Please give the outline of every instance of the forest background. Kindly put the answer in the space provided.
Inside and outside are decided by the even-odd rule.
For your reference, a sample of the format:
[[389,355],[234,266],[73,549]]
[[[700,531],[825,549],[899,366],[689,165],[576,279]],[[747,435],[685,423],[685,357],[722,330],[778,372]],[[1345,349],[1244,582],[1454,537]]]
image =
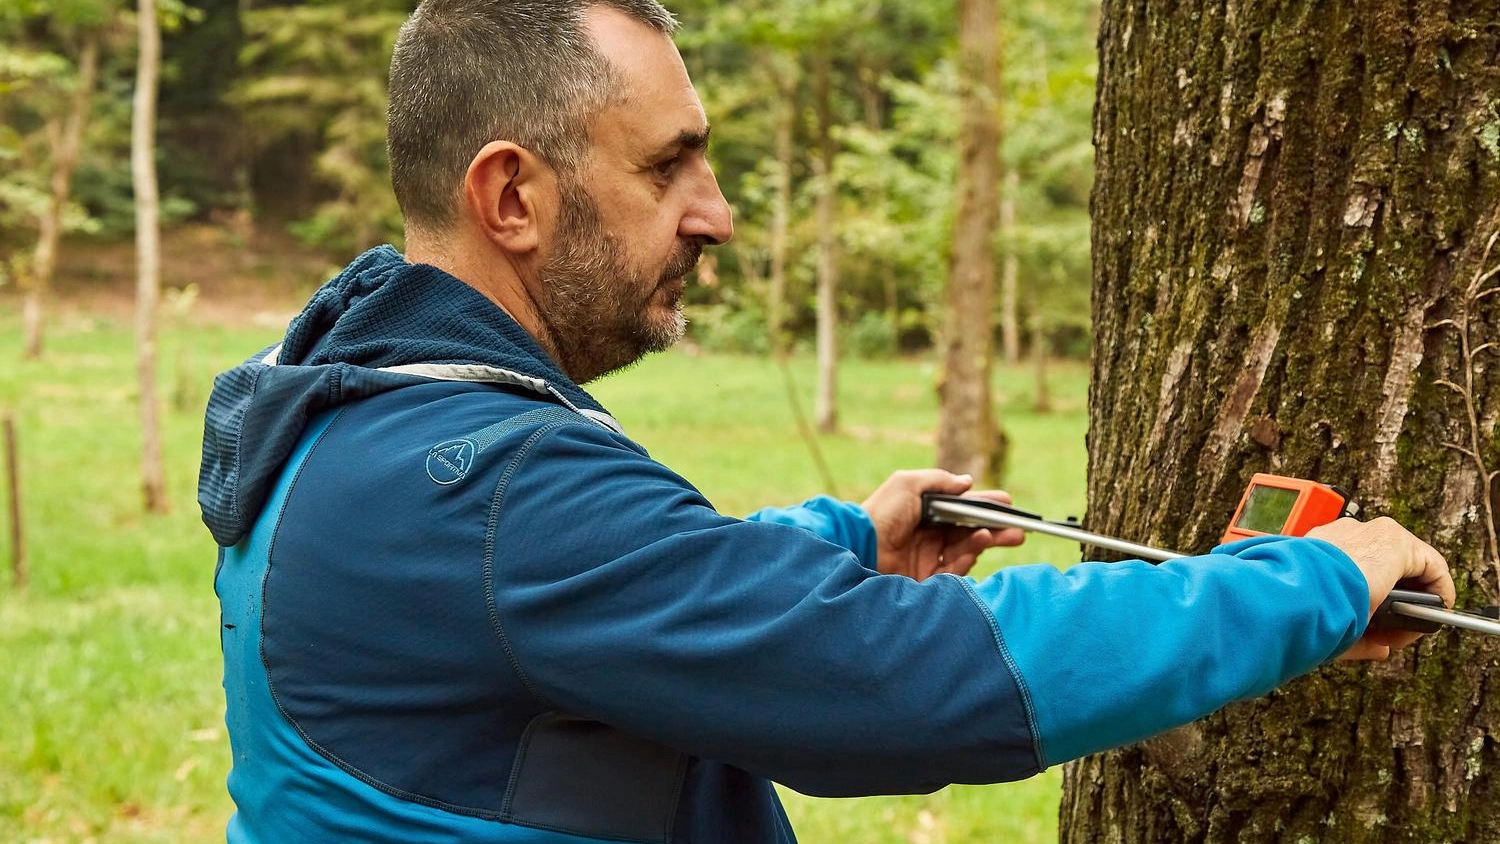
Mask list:
[[[954,227],[956,150],[961,108],[955,60],[958,30],[953,0],[882,2],[776,0],[736,3],[685,0],[672,6],[683,22],[679,43],[715,126],[712,158],[737,222],[732,246],[714,251],[688,294],[693,340],[709,351],[763,353],[774,343],[767,328],[772,295],[786,303],[779,320],[792,344],[812,342],[820,229],[813,207],[825,186],[836,192],[837,305],[845,349],[861,357],[920,351],[935,343]],[[310,250],[334,268],[373,243],[401,243],[400,216],[388,186],[384,146],[385,72],[394,33],[414,5],[410,0],[322,0],[304,3],[205,0],[189,5],[163,5],[165,32],[157,140],[162,220],[169,241],[194,231],[193,249],[259,252],[290,247],[284,240],[257,239],[289,232],[302,255]],[[998,343],[1012,361],[1027,347],[1084,358],[1088,347],[1088,203],[1092,165],[1089,118],[1094,90],[1097,3],[1092,0],[1006,3],[1002,15],[1004,221],[991,247],[1011,286],[1002,285]],[[58,148],[81,85],[91,85],[71,193],[60,222],[76,247],[127,240],[134,226],[128,134],[136,47],[127,11],[106,0],[7,0],[0,11],[0,231],[0,285],[24,285],[35,272],[38,221],[46,215]],[[167,291],[227,284],[235,264],[209,275],[194,261],[191,274],[166,269]],[[787,203],[785,293],[771,291],[778,200]],[[63,283],[111,282],[109,267],[69,277],[66,256]],[[86,80],[80,68],[91,43],[99,50],[96,80]],[[818,161],[826,137],[835,152],[831,174]]]
[[[0,4],[0,361],[29,359],[32,331],[39,332],[35,362],[0,365],[0,411],[18,416],[33,567],[29,592],[0,592],[0,648],[11,660],[0,695],[14,706],[0,733],[0,840],[192,841],[218,836],[227,810],[222,777],[228,762],[205,562],[213,551],[191,508],[197,430],[210,376],[274,338],[306,293],[364,247],[402,239],[384,156],[385,71],[393,38],[412,1],[350,0],[297,3],[239,0],[163,1],[156,12],[164,33],[155,153],[161,199],[163,308],[160,344],[170,515],[140,515],[137,431],[112,423],[135,414],[127,311],[135,280],[136,194],[132,184],[131,134],[138,54],[134,10],[112,0],[3,0]],[[601,396],[652,410],[624,420],[655,455],[693,476],[727,513],[820,490],[859,494],[893,468],[930,463],[947,283],[954,244],[962,105],[957,2],[688,1],[669,4],[684,23],[679,43],[715,126],[712,159],[736,217],[736,240],[710,253],[688,293],[689,356],[670,354],[601,387]],[[1023,0],[1000,10],[1001,216],[987,248],[1001,277],[992,321],[1005,390],[994,398],[1003,428],[1014,438],[1009,485],[1021,498],[1048,512],[1081,505],[1084,366],[1089,346],[1089,222],[1097,2]],[[935,797],[865,801],[788,800],[804,841],[1054,841],[1059,780],[1055,773],[1017,788],[948,790]],[[838,394],[848,405],[843,437],[821,439],[828,466],[814,474],[779,381],[787,371],[810,383],[825,255],[836,255],[833,304],[847,379]],[[725,398],[709,413],[671,388],[689,378],[707,381]],[[1040,544],[985,566],[1076,555],[1076,548]],[[40,303],[37,326],[20,315],[29,300]],[[1024,355],[1037,365],[1035,382],[1015,363]],[[81,473],[80,442],[94,455]],[[790,370],[770,364],[785,350]]]

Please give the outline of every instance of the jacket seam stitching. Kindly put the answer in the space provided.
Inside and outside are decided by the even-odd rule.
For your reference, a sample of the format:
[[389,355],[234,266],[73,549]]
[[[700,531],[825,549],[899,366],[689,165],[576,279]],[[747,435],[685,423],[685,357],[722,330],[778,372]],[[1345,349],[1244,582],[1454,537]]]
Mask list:
[[[553,395],[564,403],[577,417],[546,422],[529,436],[513,457],[496,485],[490,516],[486,532],[484,571],[486,600],[492,624],[513,670],[526,688],[541,704],[556,706],[535,687],[522,666],[501,619],[495,592],[495,561],[496,539],[509,485],[538,443],[557,430],[570,426],[593,430],[603,427],[617,436],[620,432],[587,415],[554,390]],[[680,753],[670,803],[672,809],[665,820],[661,842],[671,842],[684,789],[688,762],[687,755]],[[575,830],[515,818],[511,805],[517,783],[513,773],[507,784],[499,820],[524,826],[577,835]],[[518,744],[516,764],[520,764],[528,750],[532,733],[539,719],[534,719],[527,726]],[[609,837],[611,841],[636,842],[640,839]]]
[[539,702],[549,707],[556,705],[537,689],[522,666],[501,618],[495,592],[496,568],[495,556],[497,531],[503,514],[506,494],[511,481],[536,445],[549,434],[565,426],[592,427],[596,425],[581,418],[577,420],[556,420],[545,423],[529,437],[517,451],[496,485],[486,529],[483,572],[485,596],[490,622],[512,669],[530,694]]
[[266,688],[280,714],[307,746],[348,775],[382,792],[406,801],[445,811],[486,820],[500,820],[499,815],[492,811],[471,807],[464,807],[405,791],[383,782],[358,769],[310,737],[295,718],[288,712],[279,695],[269,667],[269,662],[265,649],[265,629],[266,587],[272,568],[275,548],[290,497],[308,462],[322,444],[328,433],[346,409],[341,409],[319,435],[317,440],[299,466],[288,489],[287,498],[282,504],[267,552],[267,566],[261,582],[261,614],[259,656],[266,675]]
[[979,610],[989,626],[998,652],[1011,675],[1021,697],[1029,731],[1033,742],[1033,748],[1037,764],[1037,773],[1048,768],[1044,741],[1037,722],[1037,715],[1033,699],[1025,680],[1007,646],[997,618],[976,592],[973,585],[965,578],[957,577],[970,599]]

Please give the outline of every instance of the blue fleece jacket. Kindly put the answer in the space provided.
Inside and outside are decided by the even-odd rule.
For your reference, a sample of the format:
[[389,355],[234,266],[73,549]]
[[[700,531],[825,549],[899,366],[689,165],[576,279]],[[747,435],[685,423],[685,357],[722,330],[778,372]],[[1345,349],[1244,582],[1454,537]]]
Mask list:
[[1236,699],[1258,695],[1336,655],[1362,635],[1369,606],[1365,583],[1349,559],[1331,545],[1309,540],[1253,540],[1159,566],[1131,563],[1009,568],[982,582],[944,575],[921,582],[876,573],[874,528],[858,506],[825,498],[740,519],[723,516],[687,481],[651,458],[506,315],[462,282],[384,247],[365,254],[316,294],[279,345],[218,378],[208,412],[199,500],[221,551],[215,586],[221,601],[227,720],[233,749],[231,841],[724,842],[793,841],[771,782],[816,795],[908,793],[1027,777],[1049,766],[1194,720]]

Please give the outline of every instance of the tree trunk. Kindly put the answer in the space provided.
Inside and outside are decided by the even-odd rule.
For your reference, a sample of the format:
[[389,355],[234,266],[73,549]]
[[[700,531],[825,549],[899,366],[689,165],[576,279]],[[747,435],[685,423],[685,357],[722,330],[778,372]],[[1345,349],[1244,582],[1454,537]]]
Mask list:
[[825,433],[834,433],[838,426],[837,382],[838,376],[837,315],[838,274],[837,187],[834,170],[837,147],[833,134],[832,73],[830,48],[824,45],[815,60],[815,106],[817,114],[818,152],[815,162],[818,184],[815,216],[819,232],[819,252],[817,269],[817,356],[819,377],[815,406],[815,417],[818,430]]
[[782,112],[778,115],[775,144],[777,163],[775,193],[769,237],[770,262],[767,312],[771,354],[779,360],[784,356],[786,349],[785,334],[786,270],[792,202],[792,174],[795,158],[794,136],[798,113],[796,73],[794,63],[787,62],[778,70],[773,70],[781,100]]
[[97,30],[89,29],[84,34],[78,62],[77,88],[73,93],[66,116],[49,121],[48,127],[52,164],[49,202],[38,221],[39,230],[23,308],[23,358],[35,360],[42,356],[44,346],[46,301],[54,278],[63,225],[62,218],[71,194],[72,177],[80,154],[83,130],[86,126],[91,98],[97,77],[100,36]]
[[1032,409],[1038,414],[1052,413],[1053,406],[1048,375],[1048,364],[1051,352],[1044,320],[1040,315],[1033,315],[1029,321],[1030,327],[1031,349],[1035,395]]
[[[888,71],[878,63],[872,63],[868,57],[861,57],[857,72],[862,112],[866,131],[878,136],[882,131],[885,120],[884,95],[882,84]],[[899,282],[896,269],[875,256],[872,271],[881,281],[884,294],[886,318],[890,331],[891,343],[889,351],[894,352],[899,351],[901,328],[899,301]],[[877,206],[887,201],[883,189],[877,186],[865,200]]]
[[902,347],[902,319],[900,303],[900,281],[896,268],[883,261],[877,267],[883,281],[886,307],[886,315],[891,339],[888,351],[893,354],[899,354]]
[[145,505],[148,512],[163,513],[168,510],[168,500],[165,488],[156,375],[157,346],[156,317],[159,296],[160,256],[158,184],[154,160],[155,150],[156,106],[161,47],[155,0],[138,0],[138,30],[139,48],[136,83],[132,114],[132,173],[135,196],[138,281],[136,319],[137,370],[143,438],[142,480]]
[[[1500,228],[1500,3],[1360,0],[1199,5],[1105,0],[1102,11],[1094,221],[1094,356],[1089,439],[1089,524],[1094,530],[1182,550],[1206,550],[1215,542],[1251,472],[1264,470],[1319,479],[1349,488],[1369,516],[1391,514],[1443,552],[1455,570],[1461,607],[1496,602],[1495,469],[1500,466],[1500,374],[1487,344],[1500,341],[1499,248],[1485,249]],[[1377,666],[1328,666],[1261,700],[1237,705],[1158,739],[1066,766],[1061,822],[1063,844],[1090,842],[1471,842],[1500,842],[1500,729],[1500,640],[1449,629]]]
[[[236,106],[233,119],[240,131],[236,143],[234,174],[235,195],[230,230],[234,234],[236,245],[236,263],[241,270],[248,270],[254,263],[254,243],[256,231],[256,215],[254,181],[255,148],[244,109]],[[238,0],[237,12],[242,27],[253,7],[253,0]]]
[[1019,320],[1019,294],[1018,283],[1019,267],[1014,244],[1015,228],[1015,196],[1019,188],[1018,174],[1013,169],[1005,175],[1005,189],[1001,197],[999,225],[1006,242],[1002,262],[1000,286],[1000,327],[1003,358],[1007,364],[1014,365],[1020,361],[1021,335]]
[[868,56],[862,56],[859,61],[857,75],[862,113],[866,129],[873,133],[880,133],[885,122],[884,109],[884,93],[881,86],[888,70],[879,64],[871,62]]
[[999,214],[1000,158],[998,4],[995,0],[959,0],[960,50],[960,93],[963,111],[956,187],[957,207],[942,339],[943,369],[939,384],[940,404],[937,463],[940,467],[990,482],[996,480],[999,467],[994,465],[998,437],[992,406],[990,383],[994,323],[995,275],[994,246]]

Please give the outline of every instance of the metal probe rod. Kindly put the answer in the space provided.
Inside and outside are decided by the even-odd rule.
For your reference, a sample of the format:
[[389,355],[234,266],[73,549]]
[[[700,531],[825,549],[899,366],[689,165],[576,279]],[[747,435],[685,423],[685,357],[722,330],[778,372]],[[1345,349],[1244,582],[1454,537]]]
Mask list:
[[[1164,561],[1185,557],[1189,555],[1130,542],[1052,522],[996,511],[985,507],[940,500],[929,504],[931,511],[951,517],[956,524],[975,527],[1017,528],[1028,531],[1042,533],[1121,552],[1138,559]],[[1393,600],[1387,611],[1410,617],[1500,636],[1500,621],[1473,614]]]
[[1494,635],[1500,635],[1500,621],[1492,620],[1475,614],[1443,609],[1398,601],[1392,601],[1388,608],[1390,612],[1414,618],[1430,621]]
[[953,517],[959,524],[976,527],[1018,528],[1023,530],[1048,534],[1121,552],[1140,559],[1162,561],[1181,558],[1187,555],[1122,540],[1051,522],[1000,512],[983,507],[948,501],[935,501],[930,504],[931,511]]

